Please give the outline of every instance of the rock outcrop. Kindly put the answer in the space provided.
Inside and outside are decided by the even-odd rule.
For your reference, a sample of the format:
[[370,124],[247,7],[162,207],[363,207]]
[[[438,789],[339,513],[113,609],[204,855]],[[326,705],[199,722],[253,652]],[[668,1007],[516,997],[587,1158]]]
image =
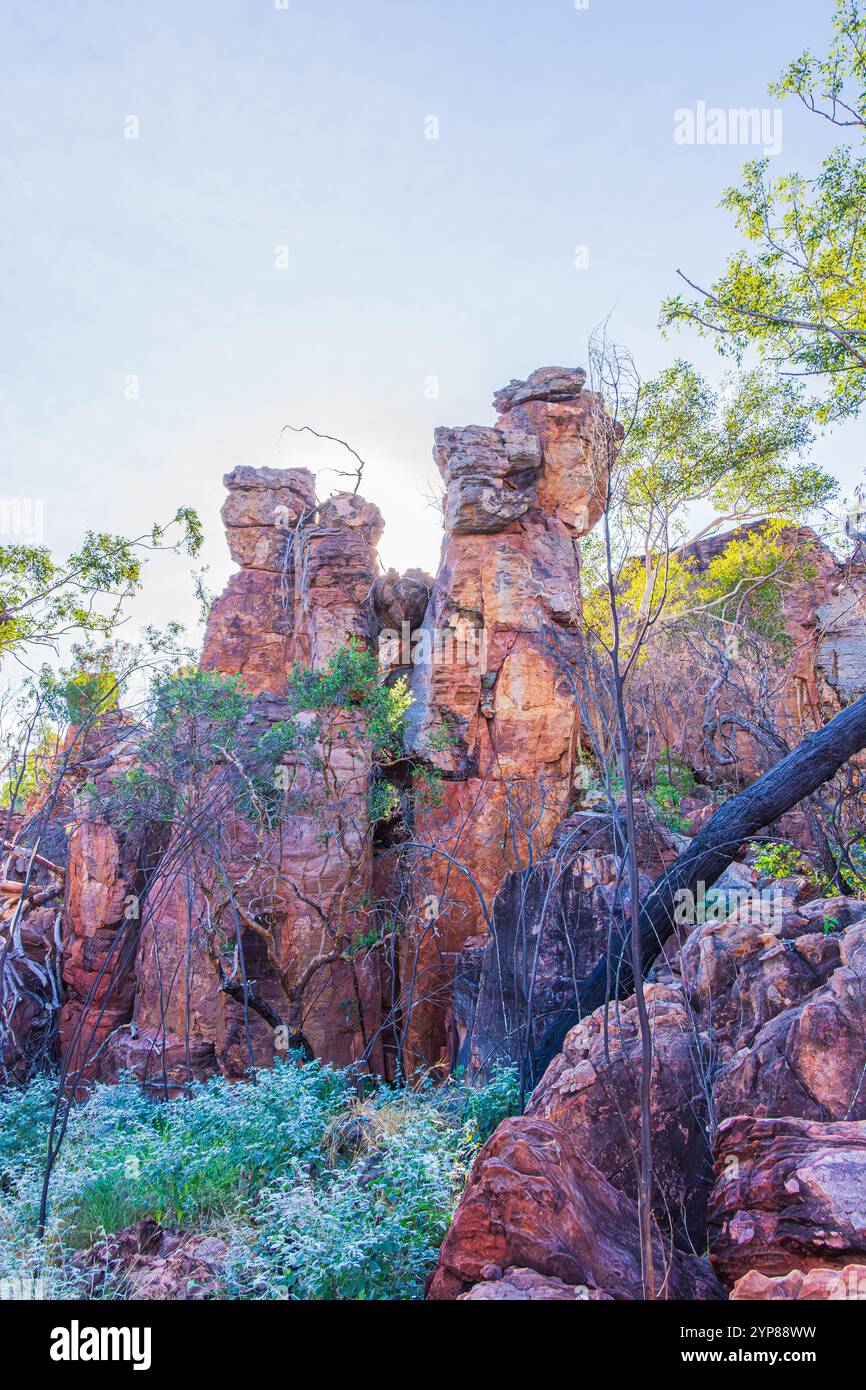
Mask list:
[[729,1284],[752,1272],[775,1277],[820,1266],[838,1269],[863,1261],[866,1247],[866,1122],[820,1123],[793,1117],[771,1119],[740,1116],[723,1122],[717,1140],[716,1179],[709,1206],[713,1265]]
[[230,552],[239,569],[212,607],[205,632],[201,661],[202,668],[242,675],[250,690],[282,693],[291,664],[295,605],[295,570],[298,528],[315,508],[314,476],[304,469],[279,469],[239,466],[223,479],[229,493],[221,511]]
[[[477,1285],[488,1283],[491,1265],[499,1270],[514,1266],[629,1301],[643,1297],[636,1206],[614,1188],[557,1126],[533,1116],[504,1121],[479,1154],[429,1285],[428,1297],[435,1300],[455,1299]],[[725,1296],[705,1261],[664,1245],[658,1237],[654,1245],[660,1298],[711,1299]]]
[[445,485],[445,538],[442,558],[421,632],[412,682],[412,747],[445,776],[438,805],[416,811],[415,840],[437,850],[419,857],[415,873],[420,900],[436,899],[436,918],[422,920],[404,952],[403,975],[414,983],[407,1047],[419,1064],[446,1060],[454,1049],[448,1038],[446,1006],[465,945],[486,928],[481,897],[489,908],[506,874],[524,866],[546,848],[569,806],[575,766],[576,708],[557,661],[555,630],[576,630],[580,609],[580,541],[601,514],[605,489],[601,401],[583,390],[585,373],[548,367],[496,395],[497,426],[437,429],[434,456]]

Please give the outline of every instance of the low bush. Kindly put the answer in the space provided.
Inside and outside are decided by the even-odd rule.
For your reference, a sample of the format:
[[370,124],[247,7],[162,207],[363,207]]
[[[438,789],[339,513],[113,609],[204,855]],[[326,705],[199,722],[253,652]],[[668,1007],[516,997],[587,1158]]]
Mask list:
[[164,1103],[146,1096],[132,1079],[96,1088],[73,1110],[52,1177],[48,1229],[40,1250],[34,1242],[48,1134],[56,1091],[52,1077],[38,1077],[23,1089],[0,1091],[0,1275],[7,1296],[15,1296],[15,1282],[39,1270],[50,1296],[68,1297],[81,1292],[85,1282],[75,1255],[107,1235],[149,1217],[167,1227],[209,1231],[222,1236],[229,1248],[224,1280],[227,1297],[392,1299],[419,1297],[477,1148],[516,1103],[515,1075],[504,1071],[485,1087],[471,1087],[458,1077],[443,1085],[399,1090],[371,1081],[369,1094],[359,1099],[356,1073],[288,1060],[258,1072],[253,1083],[233,1083],[217,1077],[193,1086],[188,1095]]

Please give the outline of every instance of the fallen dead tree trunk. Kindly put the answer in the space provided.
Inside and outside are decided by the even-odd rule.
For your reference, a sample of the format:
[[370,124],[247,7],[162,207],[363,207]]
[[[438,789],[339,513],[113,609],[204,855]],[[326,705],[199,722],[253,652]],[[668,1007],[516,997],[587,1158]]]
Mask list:
[[[675,927],[674,910],[676,895],[682,891],[695,892],[701,882],[709,888],[734,858],[738,847],[766,827],[831,778],[849,758],[866,746],[866,694],[855,701],[742,792],[728,800],[693,840],[689,847],[657,881],[640,905],[639,926],[642,973],[646,973]],[[613,959],[602,960],[579,985],[577,1006],[554,1017],[536,1053],[536,1075],[540,1075],[561,1048],[568,1031],[587,1015],[613,997],[625,997],[634,991],[634,980],[629,964],[630,932],[626,926],[612,953]]]

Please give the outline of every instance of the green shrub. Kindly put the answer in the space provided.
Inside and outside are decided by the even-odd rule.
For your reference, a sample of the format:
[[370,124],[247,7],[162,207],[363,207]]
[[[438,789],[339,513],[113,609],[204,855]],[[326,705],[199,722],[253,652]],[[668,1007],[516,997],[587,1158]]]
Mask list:
[[503,1072],[485,1087],[471,1088],[459,1078],[412,1092],[369,1080],[370,1094],[359,1100],[357,1072],[289,1059],[257,1072],[254,1085],[215,1078],[193,1086],[188,1095],[164,1103],[145,1094],[131,1077],[111,1086],[98,1086],[73,1110],[52,1177],[48,1231],[40,1249],[35,1239],[48,1130],[56,1092],[53,1078],[38,1077],[25,1088],[0,1092],[0,1279],[28,1277],[37,1266],[44,1270],[49,1297],[87,1296],[86,1276],[74,1263],[75,1252],[148,1216],[167,1226],[221,1233],[231,1248],[225,1275],[228,1293],[241,1297],[402,1298],[419,1296],[476,1150],[502,1117],[516,1108],[515,1074]]
[[775,879],[805,875],[813,878],[813,871],[800,850],[790,843],[782,842],[775,842],[753,847],[757,849],[753,863],[758,872]]
[[693,794],[697,785],[693,771],[680,759],[665,749],[654,772],[653,787],[649,798],[663,824],[677,833],[684,833],[689,827],[679,808],[683,798]]

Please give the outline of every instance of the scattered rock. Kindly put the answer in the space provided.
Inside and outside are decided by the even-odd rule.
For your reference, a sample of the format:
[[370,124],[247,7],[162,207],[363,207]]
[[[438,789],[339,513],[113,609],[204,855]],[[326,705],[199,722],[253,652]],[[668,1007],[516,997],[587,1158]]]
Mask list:
[[866,1300],[866,1264],[850,1264],[841,1269],[813,1268],[807,1272],[797,1269],[783,1276],[770,1277],[753,1269],[738,1279],[730,1293],[730,1301],[758,1301],[783,1300],[795,1301]]
[[109,1236],[85,1252],[74,1263],[89,1276],[90,1297],[107,1296],[111,1298],[147,1301],[197,1301],[224,1296],[221,1281],[221,1269],[226,1253],[225,1242],[214,1236],[184,1232],[161,1227],[152,1220],[146,1220]]
[[544,1276],[531,1269],[509,1268],[496,1276],[474,1286],[467,1292],[458,1296],[458,1301],[610,1301],[611,1296],[598,1289],[592,1289],[585,1285],[570,1285],[557,1278]]

